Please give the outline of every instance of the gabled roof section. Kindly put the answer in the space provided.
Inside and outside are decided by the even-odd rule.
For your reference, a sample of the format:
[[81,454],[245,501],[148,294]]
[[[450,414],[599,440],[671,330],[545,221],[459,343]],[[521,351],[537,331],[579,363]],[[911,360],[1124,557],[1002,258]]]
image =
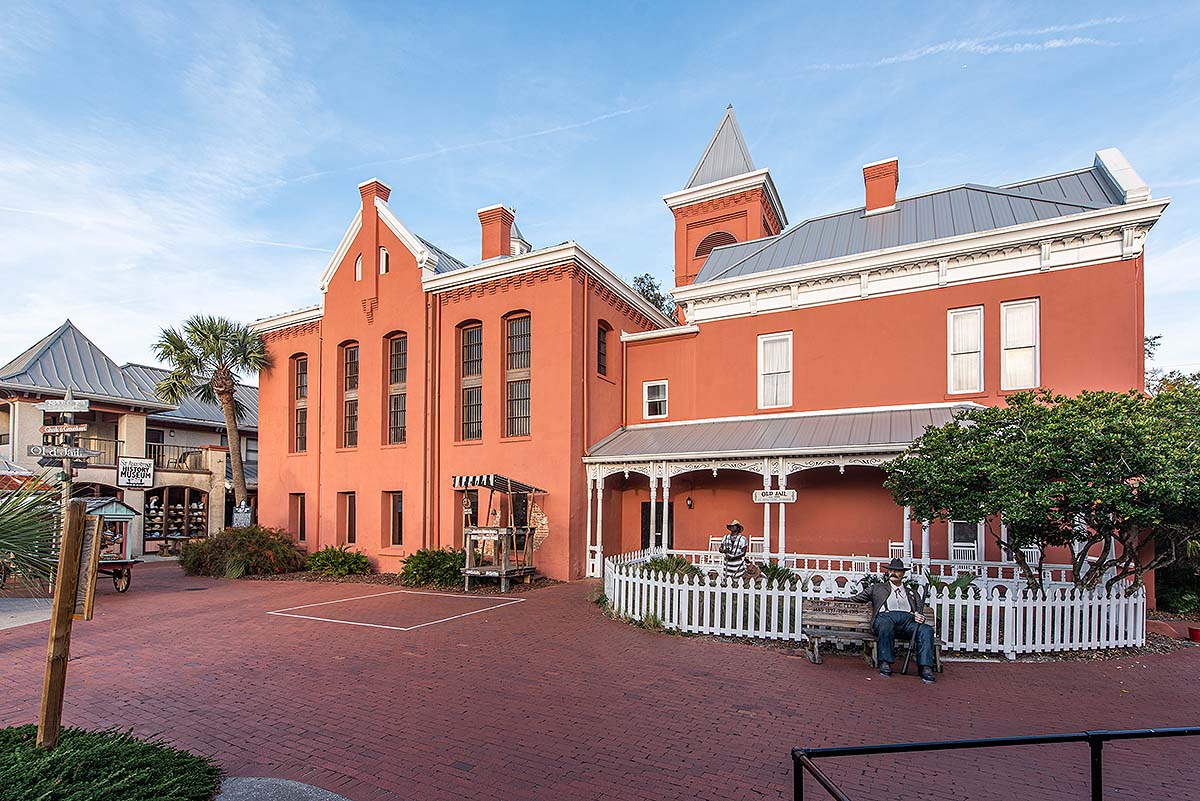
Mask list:
[[896,210],[866,216],[864,207],[804,221],[778,236],[714,249],[697,276],[695,284],[911,245],[1041,221],[1122,205],[1121,195],[1099,166],[997,187],[967,184],[896,201]]
[[755,167],[746,145],[732,106],[729,105],[685,188],[691,188],[755,171]]
[[[224,415],[219,405],[208,403],[192,394],[182,400],[176,409],[149,415],[150,420],[165,423],[190,423],[223,429],[225,424]],[[238,428],[244,431],[258,431],[258,387],[237,383],[235,387],[235,397],[244,412]],[[158,367],[130,363],[122,366],[121,370],[129,380],[148,393],[155,394],[157,385],[169,374],[168,370]]]
[[154,409],[168,410],[174,408],[129,379],[111,359],[67,320],[60,326],[12,361],[0,369],[0,385],[12,389],[59,394],[71,389],[75,395],[84,398],[112,401],[125,405]]
[[[467,265],[413,232],[405,226],[384,201],[377,197],[374,201],[380,220],[395,234],[413,255],[421,269],[432,270],[436,275],[461,269]],[[324,271],[319,285],[321,292],[326,292],[338,267],[345,258],[362,226],[362,210],[360,209],[352,220],[347,230]]]

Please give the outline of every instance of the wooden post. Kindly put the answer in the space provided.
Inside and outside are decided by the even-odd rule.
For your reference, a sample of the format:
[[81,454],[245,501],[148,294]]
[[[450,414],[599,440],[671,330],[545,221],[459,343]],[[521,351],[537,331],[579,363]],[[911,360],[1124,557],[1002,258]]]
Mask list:
[[57,576],[54,595],[47,657],[36,744],[50,750],[57,745],[60,733],[71,629],[79,574],[82,538],[86,509],[84,501],[77,499],[70,502],[66,510],[59,552]]

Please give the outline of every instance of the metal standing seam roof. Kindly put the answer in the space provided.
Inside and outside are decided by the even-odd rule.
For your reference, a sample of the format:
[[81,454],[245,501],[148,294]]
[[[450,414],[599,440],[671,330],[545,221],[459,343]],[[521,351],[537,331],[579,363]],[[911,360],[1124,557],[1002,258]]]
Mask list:
[[1098,166],[999,187],[968,184],[896,201],[896,210],[870,215],[861,208],[804,221],[778,236],[715,248],[703,265],[694,283],[741,276],[847,256],[1035,222],[1122,204],[1122,196]]
[[755,167],[750,155],[731,105],[729,104],[709,143],[686,185],[688,189],[754,171]]
[[[258,461],[243,461],[243,475],[248,488],[252,487],[256,488],[258,484]],[[225,480],[231,483],[233,479],[232,468],[232,462],[227,459],[226,464]]]
[[[150,421],[171,422],[189,422],[224,428],[225,424],[224,414],[219,405],[208,403],[193,395],[183,398],[176,409],[149,415]],[[235,397],[243,409],[243,416],[239,424],[239,430],[258,431],[258,387],[238,383],[235,388]],[[131,363],[120,367],[126,376],[145,391],[156,394],[156,387],[169,373],[167,369]]]
[[438,274],[442,274],[466,268],[468,265],[449,254],[437,246],[422,237],[418,235],[417,239],[421,241],[437,258],[437,263],[434,267],[434,272]]
[[59,327],[0,369],[0,384],[15,388],[64,392],[69,388],[78,396],[121,402],[135,406],[166,410],[173,407],[129,378],[111,359],[67,320]]
[[668,458],[677,457],[724,457],[804,454],[878,450],[899,452],[928,427],[944,425],[953,419],[955,407],[948,405],[881,410],[762,415],[753,417],[674,423],[635,425],[614,432],[590,449],[589,460],[614,461],[638,457]]

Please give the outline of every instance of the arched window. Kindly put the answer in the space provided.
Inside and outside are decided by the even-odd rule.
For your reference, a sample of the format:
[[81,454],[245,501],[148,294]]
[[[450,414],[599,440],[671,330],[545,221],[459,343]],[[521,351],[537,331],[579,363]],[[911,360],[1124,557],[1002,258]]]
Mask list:
[[299,353],[291,356],[289,374],[292,386],[292,417],[293,427],[292,452],[305,452],[307,448],[307,409],[308,387],[308,359],[307,354]]
[[383,275],[388,273],[390,268],[389,257],[389,253],[385,247],[379,247],[379,274]]
[[354,270],[355,281],[361,281],[362,277],[362,256],[360,253],[356,259]]
[[478,321],[465,321],[458,326],[459,352],[460,414],[462,440],[482,440],[482,374],[483,348],[482,323]]
[[407,373],[408,355],[406,334],[402,332],[393,332],[385,338],[387,356],[385,362],[387,373],[386,388],[387,415],[387,444],[400,444],[406,442]]
[[599,375],[607,376],[608,337],[612,329],[611,325],[604,320],[599,320],[597,326],[597,335],[596,368]]
[[358,401],[359,379],[359,346],[357,342],[347,341],[340,346],[341,355],[340,364],[342,398],[341,411],[341,441],[342,447],[349,448],[358,447],[358,426],[359,408]]
[[506,336],[505,365],[505,436],[529,436],[531,431],[531,385],[530,381],[531,365],[531,317],[528,311],[517,311],[504,316],[504,325]]
[[704,237],[698,246],[695,253],[695,257],[699,258],[708,256],[714,248],[736,243],[737,241],[733,235],[724,231],[716,231]]

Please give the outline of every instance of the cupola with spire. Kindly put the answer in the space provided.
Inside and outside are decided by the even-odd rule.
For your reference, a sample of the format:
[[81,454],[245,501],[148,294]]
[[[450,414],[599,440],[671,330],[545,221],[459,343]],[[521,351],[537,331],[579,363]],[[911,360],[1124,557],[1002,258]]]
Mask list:
[[675,285],[683,287],[692,283],[709,254],[714,248],[776,235],[787,225],[786,216],[768,169],[756,169],[734,112],[729,104],[684,189],[665,195],[663,199],[675,216]]

